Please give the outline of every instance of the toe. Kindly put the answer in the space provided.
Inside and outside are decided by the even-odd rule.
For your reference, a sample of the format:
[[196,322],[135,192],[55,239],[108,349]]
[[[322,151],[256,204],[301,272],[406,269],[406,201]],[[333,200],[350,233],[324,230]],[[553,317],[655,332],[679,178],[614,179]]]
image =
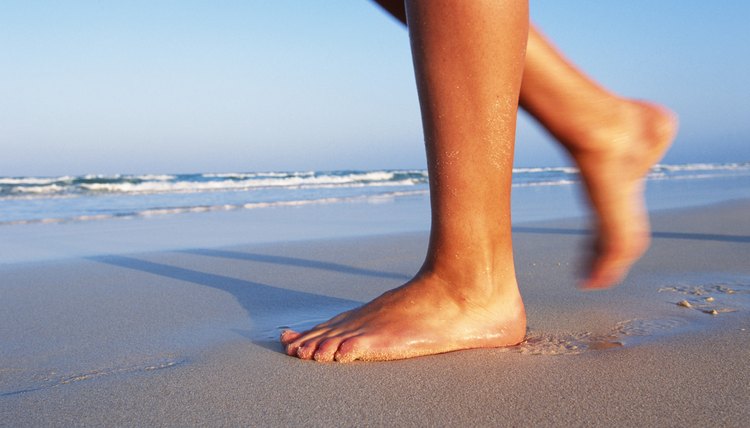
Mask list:
[[280,336],[280,340],[283,345],[287,345],[301,336],[301,335],[302,334],[292,330],[283,330]]
[[315,328],[302,333],[302,334],[298,335],[290,344],[291,345],[296,343],[298,347],[299,346],[304,343],[311,340],[316,338],[330,331],[330,328]]
[[342,341],[334,355],[335,361],[344,363],[356,361],[360,357],[361,341],[360,336],[355,336]]
[[301,359],[308,360],[312,359],[314,355],[318,348],[318,344],[323,340],[326,340],[323,338],[316,338],[306,342],[297,349],[296,355]]
[[327,329],[321,329],[319,330],[311,330],[304,333],[300,335],[295,339],[286,345],[286,351],[287,355],[294,356],[299,356],[298,350],[302,347],[308,343],[313,343],[312,340],[316,343],[321,340],[321,336],[328,333],[331,330]]
[[633,265],[647,249],[649,242],[649,237],[641,232],[638,237],[635,232],[630,236],[607,239],[607,245],[600,242],[593,246],[593,253],[590,260],[588,273],[579,288],[585,289],[604,289],[612,287],[623,281]]
[[618,281],[614,276],[607,274],[594,273],[590,277],[586,279],[580,284],[579,288],[583,290],[599,290],[608,289],[616,285]]
[[619,261],[601,258],[594,262],[591,270],[588,276],[581,285],[582,289],[590,290],[610,288],[622,281],[627,274],[630,264]]
[[290,356],[297,356],[297,352],[298,348],[305,342],[298,341],[294,341],[288,344],[287,344],[285,349],[285,353]]
[[313,356],[314,359],[319,362],[330,362],[334,360],[334,356],[339,347],[341,343],[344,339],[341,337],[333,337],[325,340],[320,343],[316,351]]

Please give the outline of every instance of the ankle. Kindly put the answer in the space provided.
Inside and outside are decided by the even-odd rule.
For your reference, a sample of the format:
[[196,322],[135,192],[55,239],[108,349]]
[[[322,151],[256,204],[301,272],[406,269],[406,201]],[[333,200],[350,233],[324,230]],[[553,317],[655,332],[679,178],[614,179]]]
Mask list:
[[494,257],[479,256],[475,258],[451,257],[431,257],[429,254],[427,260],[420,271],[418,277],[433,280],[450,291],[455,292],[457,299],[468,301],[485,300],[490,301],[499,299],[509,295],[517,295],[518,291],[513,261],[512,257]]
[[598,103],[596,108],[591,110],[588,115],[577,115],[577,120],[568,122],[562,130],[558,132],[562,145],[572,154],[606,150],[611,150],[620,146],[628,137],[632,130],[633,123],[637,120],[635,107],[632,101],[627,99],[611,96]]
[[660,146],[667,145],[671,142],[677,129],[677,120],[675,114],[660,105],[650,102],[613,96],[607,102],[602,102],[600,112],[586,116],[582,116],[580,121],[567,124],[560,133],[560,140],[564,147],[575,157],[580,154],[591,153],[609,153],[618,155],[625,151],[633,151],[635,141],[647,144],[635,145],[648,152],[654,145],[661,152]]

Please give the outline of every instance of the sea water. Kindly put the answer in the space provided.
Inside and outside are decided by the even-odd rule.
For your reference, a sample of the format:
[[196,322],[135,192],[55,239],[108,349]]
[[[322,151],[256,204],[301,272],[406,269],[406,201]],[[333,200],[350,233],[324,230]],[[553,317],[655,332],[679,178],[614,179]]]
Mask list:
[[[426,170],[378,170],[374,171],[320,171],[118,175],[94,175],[51,177],[0,177],[0,226],[41,223],[82,222],[121,218],[146,217],[232,210],[259,210],[276,207],[385,201],[428,196],[428,175]],[[647,176],[654,209],[696,205],[749,196],[750,162],[746,163],[710,164],[656,165]],[[513,171],[513,193],[517,218],[534,219],[575,216],[581,213],[576,201],[566,196],[576,192],[579,182],[578,170],[571,167],[547,167],[543,168],[518,168]],[[547,210],[536,210],[546,202],[554,202]]]
[[[61,177],[0,177],[0,263],[7,263],[105,254],[223,246],[296,240],[325,239],[408,232],[425,232],[430,225],[428,173],[423,170],[393,170],[351,171],[317,171],[65,176]],[[750,162],[743,163],[656,165],[647,176],[647,201],[650,210],[690,207],[750,197]],[[514,224],[584,216],[587,212],[578,171],[570,167],[516,168],[513,172],[512,211]]]

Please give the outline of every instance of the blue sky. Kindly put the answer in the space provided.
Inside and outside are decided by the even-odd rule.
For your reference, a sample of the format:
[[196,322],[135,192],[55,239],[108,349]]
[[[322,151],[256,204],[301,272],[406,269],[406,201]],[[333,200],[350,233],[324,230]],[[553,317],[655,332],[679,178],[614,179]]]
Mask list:
[[[418,105],[406,31],[367,0],[283,1],[65,1],[3,0],[0,6],[0,176],[273,170],[418,168],[425,167]],[[531,2],[532,19],[579,65],[603,84],[624,95],[661,101],[680,113],[682,130],[667,162],[750,161],[750,92],[747,80],[750,70],[750,32],[745,22],[750,13],[749,2],[648,1],[630,0],[626,2]],[[523,113],[519,126],[516,161],[521,166],[562,164],[564,160],[549,138]]]

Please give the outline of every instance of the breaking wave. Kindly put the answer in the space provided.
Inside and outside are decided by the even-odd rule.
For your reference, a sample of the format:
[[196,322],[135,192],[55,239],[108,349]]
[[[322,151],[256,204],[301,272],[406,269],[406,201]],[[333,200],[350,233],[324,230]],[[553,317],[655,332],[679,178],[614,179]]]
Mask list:
[[[385,170],[367,171],[345,170],[341,171],[245,172],[218,172],[194,174],[89,175],[50,177],[0,177],[0,225],[85,221],[115,218],[147,217],[171,214],[220,211],[363,201],[372,202],[385,199],[428,194],[428,175],[426,170]],[[655,165],[646,179],[653,180],[691,180],[738,176],[750,176],[750,162],[717,164],[701,163],[677,165]],[[513,169],[513,186],[517,188],[559,186],[568,186],[579,182],[578,169],[571,167],[534,167]]]

